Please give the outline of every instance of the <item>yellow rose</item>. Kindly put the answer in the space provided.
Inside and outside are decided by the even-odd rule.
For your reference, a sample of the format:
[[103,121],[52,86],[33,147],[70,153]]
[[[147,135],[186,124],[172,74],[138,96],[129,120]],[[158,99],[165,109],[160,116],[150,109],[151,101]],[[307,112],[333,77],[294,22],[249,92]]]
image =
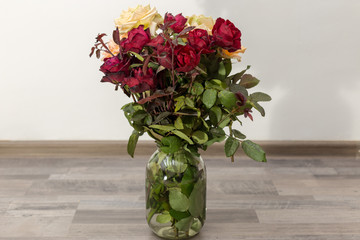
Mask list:
[[118,28],[121,35],[126,33],[131,30],[131,29],[136,28],[140,25],[144,25],[144,29],[151,27],[153,34],[156,30],[157,23],[161,22],[162,18],[158,13],[155,7],[151,8],[150,5],[148,5],[144,7],[141,5],[139,5],[135,8],[129,8],[127,11],[123,11],[119,18],[115,19],[115,24]]
[[188,23],[190,26],[194,26],[197,28],[203,29],[208,31],[209,34],[212,34],[212,29],[215,23],[214,19],[211,17],[207,17],[203,15],[193,15],[189,17],[188,18]]
[[238,50],[234,52],[230,52],[226,50],[221,48],[220,50],[219,48],[219,52],[218,50],[220,56],[224,58],[227,58],[232,59],[230,58],[236,59],[239,63],[241,60],[241,55],[240,57],[239,53],[244,53],[246,49],[246,48],[242,46],[241,49]]

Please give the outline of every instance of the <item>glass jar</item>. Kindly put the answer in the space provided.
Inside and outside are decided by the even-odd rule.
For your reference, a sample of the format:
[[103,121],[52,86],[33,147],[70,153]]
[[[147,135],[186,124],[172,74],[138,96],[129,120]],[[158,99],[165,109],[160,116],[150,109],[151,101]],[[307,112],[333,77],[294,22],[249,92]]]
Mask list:
[[201,156],[197,156],[183,149],[179,151],[168,155],[160,150],[155,151],[149,160],[146,169],[146,218],[149,226],[154,233],[160,237],[168,239],[183,239],[191,237],[199,233],[204,224],[206,215],[206,171],[204,163]]

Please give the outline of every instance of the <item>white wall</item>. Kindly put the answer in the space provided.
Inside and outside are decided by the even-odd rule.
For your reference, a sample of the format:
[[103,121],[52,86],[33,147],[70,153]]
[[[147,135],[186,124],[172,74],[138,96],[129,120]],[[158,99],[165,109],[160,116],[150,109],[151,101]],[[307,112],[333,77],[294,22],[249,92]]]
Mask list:
[[[251,72],[262,80],[258,89],[272,94],[273,101],[265,105],[268,115],[264,118],[255,113],[255,122],[245,120],[242,130],[252,139],[273,140],[360,140],[360,27],[360,0],[222,0],[176,1],[160,0],[150,1],[162,14],[168,11],[174,13],[182,12],[185,16],[195,13],[227,18],[234,22],[243,32],[242,42],[248,49],[237,69],[241,69],[248,64],[252,65]],[[119,92],[115,92],[112,85],[99,83],[102,75],[98,70],[100,62],[94,58],[90,59],[87,55],[97,33],[104,32],[111,34],[113,27],[113,19],[117,17],[123,9],[138,3],[145,4],[149,1],[111,0],[102,1],[78,0],[0,0],[0,140],[74,140],[127,139],[131,129],[119,108],[130,100]]]

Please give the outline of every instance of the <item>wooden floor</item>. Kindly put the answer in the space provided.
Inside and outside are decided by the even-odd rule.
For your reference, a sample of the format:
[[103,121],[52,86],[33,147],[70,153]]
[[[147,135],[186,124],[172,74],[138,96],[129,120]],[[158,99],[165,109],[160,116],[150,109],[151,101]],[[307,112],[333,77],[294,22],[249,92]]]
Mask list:
[[[207,167],[208,177],[207,206],[207,221],[201,233],[193,239],[220,240],[234,239],[249,240],[360,240],[360,163],[359,142],[328,143],[320,142],[307,143],[297,142],[265,142],[264,147],[269,153],[267,164],[257,163],[239,154],[234,164],[224,157],[222,149],[218,146],[203,154]],[[144,240],[157,239],[147,227],[144,210],[144,183],[145,165],[150,154],[153,150],[153,144],[140,143],[135,159],[130,159],[126,154],[124,142],[0,142],[0,240],[96,240],[135,239]]]

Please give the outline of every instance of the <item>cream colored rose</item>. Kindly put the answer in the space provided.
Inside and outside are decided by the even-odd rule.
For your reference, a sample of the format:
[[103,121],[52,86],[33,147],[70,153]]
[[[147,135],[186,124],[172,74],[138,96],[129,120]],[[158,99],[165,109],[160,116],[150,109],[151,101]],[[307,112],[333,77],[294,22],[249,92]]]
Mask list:
[[126,11],[122,12],[119,18],[115,19],[115,23],[116,27],[118,27],[120,34],[124,34],[131,30],[131,29],[136,28],[140,25],[144,25],[144,29],[151,27],[152,32],[155,33],[157,24],[158,23],[162,21],[162,18],[158,13],[155,7],[151,8],[150,5],[145,6],[139,5],[135,8],[130,8]]
[[189,22],[187,22],[190,26],[194,26],[197,28],[203,29],[208,31],[209,34],[212,34],[212,29],[215,23],[214,19],[211,17],[207,17],[203,15],[193,15],[189,17],[187,17]]
[[238,54],[243,53],[244,53],[246,49],[245,47],[241,46],[241,49],[238,50],[234,52],[230,52],[226,50],[221,48],[220,50],[219,48],[219,52],[218,50],[220,56],[224,58],[235,59],[239,62],[241,61],[241,56]]

